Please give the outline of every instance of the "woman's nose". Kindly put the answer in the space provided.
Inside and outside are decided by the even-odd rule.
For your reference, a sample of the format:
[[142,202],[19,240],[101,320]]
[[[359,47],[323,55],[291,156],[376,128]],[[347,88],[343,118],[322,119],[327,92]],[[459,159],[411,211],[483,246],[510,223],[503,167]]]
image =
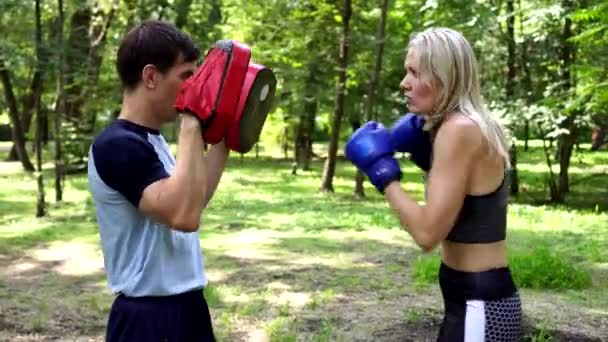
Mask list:
[[407,76],[405,76],[402,80],[400,84],[400,88],[405,91],[407,91],[411,90],[411,85],[407,78]]

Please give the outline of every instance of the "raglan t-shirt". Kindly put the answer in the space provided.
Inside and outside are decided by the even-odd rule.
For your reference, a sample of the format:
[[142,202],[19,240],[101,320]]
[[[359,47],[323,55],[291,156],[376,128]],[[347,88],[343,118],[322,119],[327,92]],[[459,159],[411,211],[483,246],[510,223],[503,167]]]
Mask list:
[[158,221],[143,214],[138,208],[144,189],[149,185],[170,175],[175,165],[175,160],[167,143],[159,131],[118,118],[110,124],[94,141],[89,150],[88,169],[88,184],[95,206],[108,285],[113,292],[135,297],[146,296],[166,296],[203,288],[207,283],[198,231],[190,233],[177,231]]

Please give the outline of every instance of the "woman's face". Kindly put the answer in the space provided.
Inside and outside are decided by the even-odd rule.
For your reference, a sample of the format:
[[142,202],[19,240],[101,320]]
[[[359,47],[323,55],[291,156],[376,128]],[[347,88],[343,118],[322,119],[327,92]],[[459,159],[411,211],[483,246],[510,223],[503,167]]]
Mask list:
[[413,49],[409,49],[405,61],[405,67],[406,73],[400,85],[407,99],[408,109],[411,112],[419,114],[427,114],[431,113],[437,93],[429,84],[431,82],[425,81],[430,79],[429,75],[421,75],[418,68],[416,51]]

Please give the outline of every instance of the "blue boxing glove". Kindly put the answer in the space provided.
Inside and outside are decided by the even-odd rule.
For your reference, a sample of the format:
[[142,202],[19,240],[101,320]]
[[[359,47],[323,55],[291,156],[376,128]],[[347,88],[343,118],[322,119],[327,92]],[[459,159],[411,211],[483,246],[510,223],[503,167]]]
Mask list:
[[428,131],[423,130],[425,119],[421,116],[412,113],[408,113],[397,120],[390,130],[391,140],[393,144],[395,151],[402,152],[406,152],[410,153],[410,158],[418,167],[424,171],[429,171],[431,164],[431,159],[432,145],[430,135]]
[[390,133],[383,125],[373,121],[369,121],[356,131],[351,137],[347,143],[345,149],[345,156],[349,160],[366,175],[379,192],[383,193],[386,186],[391,182],[397,180],[401,180],[402,175],[399,164],[394,157],[393,145],[391,141]]

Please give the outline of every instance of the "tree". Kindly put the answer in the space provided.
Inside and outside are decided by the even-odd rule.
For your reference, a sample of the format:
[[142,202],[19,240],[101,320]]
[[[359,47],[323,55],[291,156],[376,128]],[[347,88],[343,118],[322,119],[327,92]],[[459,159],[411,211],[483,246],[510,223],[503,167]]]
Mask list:
[[[568,169],[570,164],[570,160],[576,137],[575,117],[579,112],[579,108],[574,108],[570,113],[566,113],[566,117],[559,126],[567,131],[567,133],[560,135],[558,149],[559,160],[560,164],[559,185],[559,192],[558,197],[554,200],[561,202],[565,193],[569,192],[569,180]],[[565,14],[562,36],[560,58],[561,72],[563,91],[566,94],[571,94],[572,80],[571,69],[574,63],[575,47],[570,40],[573,36],[572,19],[569,17],[574,7],[573,0],[562,0],[562,4]]]
[[[511,104],[515,96],[516,72],[516,53],[515,30],[515,19],[514,0],[507,0],[507,33],[506,37],[507,41],[507,64],[506,95],[505,102]],[[510,158],[512,162],[510,190],[512,194],[517,194],[519,191],[519,179],[517,169],[517,148],[515,144],[512,144],[510,152]],[[515,108],[512,104],[509,108]]]
[[38,195],[37,196],[37,204],[36,217],[41,217],[46,215],[46,209],[43,174],[42,169],[42,134],[44,118],[43,117],[41,92],[42,94],[43,76],[42,53],[41,15],[40,10],[40,0],[35,0],[35,43],[37,62],[35,73],[39,74],[37,78],[39,80],[38,87],[35,92],[36,128],[35,140],[36,150],[36,166],[37,170],[36,175]]
[[[386,20],[388,11],[389,0],[380,0],[379,6],[380,10],[380,17],[378,22],[375,43],[375,62],[371,71],[371,77],[368,89],[364,112],[365,117],[365,121],[369,121],[373,119],[373,112],[374,102],[377,96],[376,91],[379,81],[382,64],[385,35]],[[365,196],[363,185],[364,177],[363,173],[357,169],[355,189],[354,192],[356,196],[361,198]],[[353,132],[360,126],[355,124],[353,127]]]
[[19,112],[17,101],[13,91],[13,87],[9,71],[6,65],[4,57],[0,55],[0,77],[2,80],[6,101],[9,107],[9,115],[11,123],[11,129],[14,146],[17,156],[25,171],[34,171],[34,167],[29,158],[25,145],[25,136],[22,121]]
[[337,89],[337,94],[335,102],[335,109],[331,127],[331,136],[329,145],[328,154],[324,167],[321,188],[323,191],[334,192],[333,183],[333,178],[335,170],[339,136],[341,123],[344,112],[344,103],[346,88],[348,62],[349,32],[349,25],[352,13],[351,0],[344,0],[344,5],[341,18],[342,22],[342,27],[340,43],[339,66]]
[[55,102],[54,121],[54,134],[55,146],[54,150],[55,172],[55,202],[61,202],[63,197],[63,181],[65,176],[64,171],[64,165],[62,153],[62,136],[61,131],[62,113],[65,109],[64,69],[64,60],[65,50],[63,36],[64,17],[63,4],[63,0],[58,0],[57,41],[57,57],[58,63],[57,86],[57,93]]

